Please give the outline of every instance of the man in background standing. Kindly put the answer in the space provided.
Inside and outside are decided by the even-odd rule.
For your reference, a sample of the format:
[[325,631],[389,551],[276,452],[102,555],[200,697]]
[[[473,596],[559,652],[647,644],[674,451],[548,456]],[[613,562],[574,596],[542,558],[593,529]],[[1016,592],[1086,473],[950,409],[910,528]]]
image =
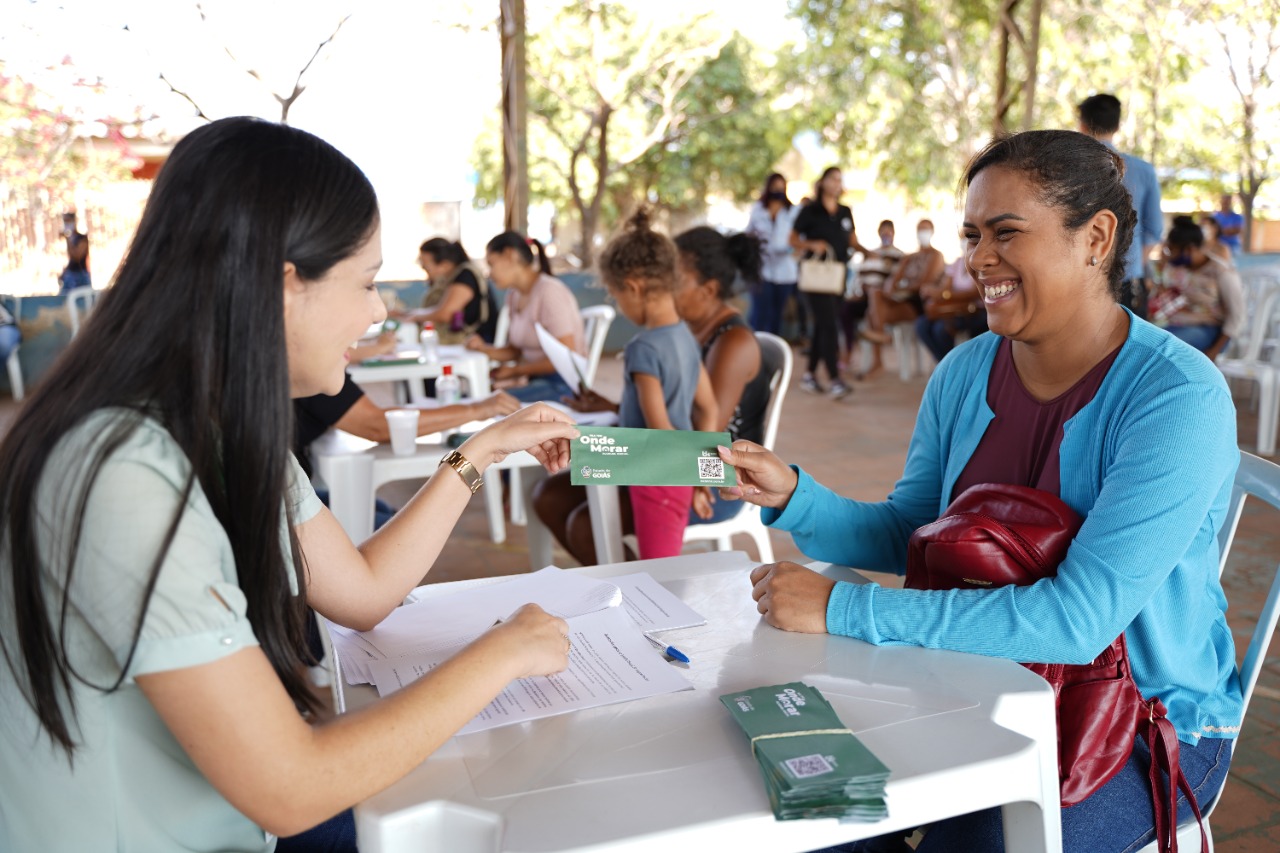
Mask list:
[[1220,209],[1212,215],[1219,225],[1219,242],[1226,246],[1230,249],[1233,258],[1238,256],[1241,251],[1240,236],[1243,230],[1244,216],[1233,211],[1233,196],[1229,194],[1223,194],[1220,199]]
[[[1136,156],[1117,151],[1125,162],[1124,184],[1131,194],[1133,206],[1137,216],[1133,240],[1125,260],[1125,278],[1122,288],[1121,302],[1140,318],[1147,319],[1147,299],[1149,284],[1146,278],[1145,261],[1152,249],[1161,242],[1163,233],[1160,188],[1153,165]],[[1119,128],[1121,117],[1121,102],[1112,94],[1099,94],[1088,97],[1078,105],[1079,131],[1116,150],[1113,140]]]
[[89,241],[87,235],[77,230],[76,223],[77,218],[74,212],[63,213],[62,219],[63,223],[62,233],[66,241],[68,261],[66,266],[59,278],[61,289],[64,293],[74,288],[92,286],[88,265]]

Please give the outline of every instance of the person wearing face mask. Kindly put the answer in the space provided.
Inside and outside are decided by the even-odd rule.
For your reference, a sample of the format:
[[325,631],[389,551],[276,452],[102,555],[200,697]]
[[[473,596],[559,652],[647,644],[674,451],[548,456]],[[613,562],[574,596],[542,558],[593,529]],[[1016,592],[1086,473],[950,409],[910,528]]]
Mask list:
[[801,337],[806,334],[807,320],[803,299],[797,298],[797,263],[790,244],[790,234],[800,207],[793,205],[787,196],[785,176],[773,172],[767,177],[761,197],[751,207],[746,233],[759,239],[761,248],[761,280],[753,295],[750,319],[751,326],[756,330],[779,335],[784,313],[788,303],[794,300]]
[[[931,246],[935,227],[929,219],[921,219],[917,230],[918,250],[906,256],[898,266],[883,290],[871,293],[869,299],[868,328],[863,330],[862,336],[876,345],[888,343],[892,338],[884,331],[887,325],[898,323],[912,323],[924,312],[920,288],[935,284],[945,272],[945,260],[941,252]],[[880,362],[877,357],[873,363],[878,366]]]
[[[883,220],[878,227],[879,245],[864,254],[864,258],[858,269],[852,293],[846,294],[841,313],[842,346],[841,371],[852,362],[858,324],[866,317],[868,309],[868,293],[882,289],[906,253],[894,245],[895,227],[891,220]],[[880,351],[878,345],[874,350],[872,371],[880,368]]]
[[1176,217],[1165,241],[1162,260],[1156,264],[1156,288],[1151,300],[1152,321],[1167,328],[1170,333],[1204,353],[1211,359],[1216,358],[1230,340],[1239,334],[1246,319],[1242,286],[1238,274],[1231,266],[1205,252],[1203,230],[1189,216]]

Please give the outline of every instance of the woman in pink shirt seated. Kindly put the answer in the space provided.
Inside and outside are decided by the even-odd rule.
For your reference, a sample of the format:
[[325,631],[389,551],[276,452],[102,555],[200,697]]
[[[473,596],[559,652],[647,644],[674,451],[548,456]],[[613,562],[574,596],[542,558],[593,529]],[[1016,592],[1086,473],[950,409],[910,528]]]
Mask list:
[[578,353],[585,354],[584,326],[576,298],[564,283],[550,274],[550,266],[541,243],[507,230],[490,240],[486,247],[486,260],[493,284],[508,293],[506,299],[509,315],[508,339],[504,346],[489,345],[477,336],[466,341],[467,348],[483,352],[503,364],[492,371],[494,381],[528,379],[527,384],[505,389],[522,402],[559,399],[577,393],[557,373],[541,347],[535,327],[540,324],[554,337]]

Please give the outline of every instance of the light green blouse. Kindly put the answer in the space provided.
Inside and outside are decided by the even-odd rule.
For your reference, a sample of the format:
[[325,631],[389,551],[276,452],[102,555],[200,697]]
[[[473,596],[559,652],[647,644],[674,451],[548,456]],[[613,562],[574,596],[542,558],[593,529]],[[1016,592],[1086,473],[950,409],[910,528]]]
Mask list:
[[[246,600],[239,587],[230,544],[197,482],[167,554],[145,616],[139,643],[121,688],[108,694],[75,680],[72,689],[77,714],[72,734],[78,745],[72,764],[42,729],[9,670],[0,657],[0,851],[270,851],[275,841],[229,804],[199,772],[132,680],[137,675],[202,665],[258,643],[246,617]],[[109,686],[116,681],[127,656],[147,576],[182,493],[191,465],[179,446],[158,422],[146,419],[105,462],[90,493],[84,517],[66,627],[67,652],[75,671],[91,684]],[[109,429],[127,415],[121,409],[96,412],[60,442],[49,461],[37,496],[39,549],[44,567],[45,597],[55,609],[61,600],[64,579],[49,568],[63,566],[72,540],[70,525],[77,483],[84,483],[86,461]],[[313,518],[322,505],[294,459],[288,497],[295,524]],[[11,657],[18,654],[11,618],[13,594],[10,570],[4,566],[0,578],[0,630]],[[287,538],[286,518],[281,512],[281,536]]]

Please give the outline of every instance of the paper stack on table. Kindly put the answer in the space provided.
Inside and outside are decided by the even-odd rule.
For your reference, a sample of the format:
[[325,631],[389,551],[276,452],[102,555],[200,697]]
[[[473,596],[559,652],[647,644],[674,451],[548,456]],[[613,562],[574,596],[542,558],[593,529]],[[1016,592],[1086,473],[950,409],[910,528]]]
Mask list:
[[376,628],[361,633],[330,623],[326,624],[348,683],[373,683],[383,697],[421,677],[528,602],[568,620],[572,645],[569,668],[555,676],[518,679],[459,733],[465,733],[581,709],[688,689],[692,686],[653,646],[644,633],[706,624],[704,619],[644,572],[601,581],[550,566],[538,572],[445,595],[430,595],[430,587],[420,588],[413,602],[398,608]]
[[749,737],[764,778],[774,816],[780,820],[835,817],[845,822],[873,822],[888,816],[883,792],[890,772],[845,726],[817,688],[797,682],[747,690],[719,697]]

